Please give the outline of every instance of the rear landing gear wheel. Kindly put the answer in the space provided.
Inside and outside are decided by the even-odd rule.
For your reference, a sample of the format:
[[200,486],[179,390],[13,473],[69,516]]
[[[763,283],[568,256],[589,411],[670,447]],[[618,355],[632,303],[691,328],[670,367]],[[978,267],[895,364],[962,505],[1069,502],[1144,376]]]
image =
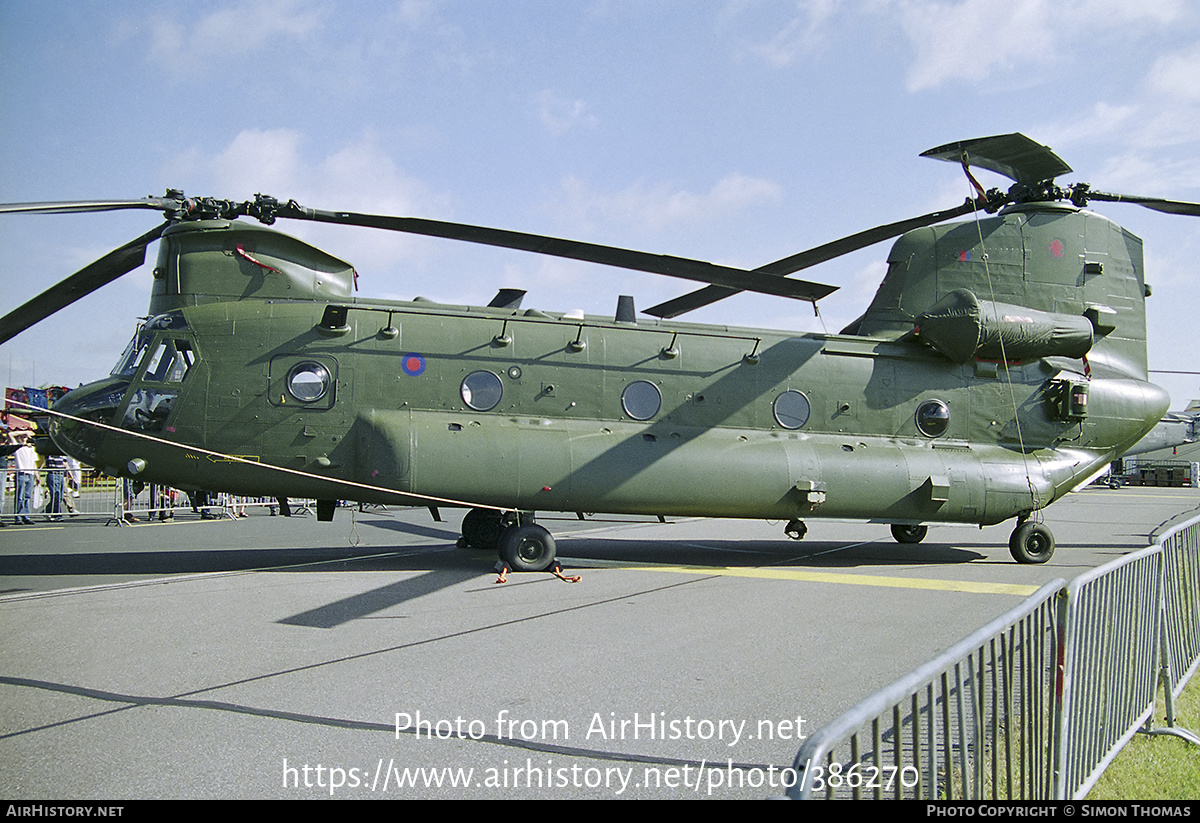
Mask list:
[[785,534],[790,538],[794,540],[800,540],[804,538],[808,529],[807,525],[802,520],[794,519],[789,521],[785,528]]
[[500,557],[513,571],[524,572],[547,571],[555,563],[556,545],[553,536],[544,528],[536,524],[511,525],[500,535],[499,548]]
[[891,527],[891,532],[895,540],[900,543],[909,544],[913,544],[920,543],[926,536],[928,531],[928,527],[923,525],[893,524]]
[[499,511],[477,508],[473,508],[464,516],[461,526],[462,537],[459,542],[459,547],[464,548],[468,547],[483,550],[494,551],[498,550],[503,525],[502,520],[503,514]]
[[1019,524],[1012,534],[1009,541],[1010,553],[1017,562],[1025,564],[1041,564],[1047,562],[1053,555],[1055,548],[1055,543],[1051,530],[1044,525],[1027,521]]

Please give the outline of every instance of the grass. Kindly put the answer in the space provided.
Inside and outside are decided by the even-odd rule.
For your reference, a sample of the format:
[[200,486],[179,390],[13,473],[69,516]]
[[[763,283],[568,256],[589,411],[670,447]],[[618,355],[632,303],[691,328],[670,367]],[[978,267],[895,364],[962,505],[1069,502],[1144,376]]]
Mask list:
[[[1200,798],[1200,747],[1175,736],[1139,734],[1132,739],[1110,765],[1087,796],[1087,800],[1194,800]],[[1193,678],[1175,703],[1176,725],[1200,735],[1200,677]],[[1165,725],[1165,704],[1160,696],[1157,706],[1156,726]]]

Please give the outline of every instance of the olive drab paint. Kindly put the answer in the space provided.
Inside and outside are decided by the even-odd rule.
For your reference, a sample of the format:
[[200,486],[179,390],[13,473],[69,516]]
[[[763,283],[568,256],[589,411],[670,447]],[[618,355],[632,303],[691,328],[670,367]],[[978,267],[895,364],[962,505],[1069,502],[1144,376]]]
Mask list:
[[[255,495],[477,507],[464,528],[464,542],[497,546],[516,569],[545,567],[553,558],[553,540],[524,513],[547,511],[780,519],[799,537],[808,517],[858,518],[893,524],[897,539],[915,543],[930,522],[993,524],[1018,517],[1013,556],[1042,563],[1053,549],[1049,533],[1024,519],[1083,483],[1150,431],[1168,407],[1168,394],[1148,381],[1142,241],[1105,217],[1055,195],[979,199],[957,214],[986,209],[999,212],[947,225],[922,225],[902,233],[888,256],[888,271],[866,313],[840,334],[804,334],[636,317],[626,309],[609,318],[520,308],[519,295],[501,295],[487,307],[355,298],[352,266],[273,229],[221,217],[179,220],[162,231],[148,320],[114,375],[70,392],[55,410],[116,427],[97,430],[74,418],[57,422],[53,437],[64,451],[114,474],[128,474],[131,459],[145,481]],[[1019,134],[955,144],[1003,158]]]

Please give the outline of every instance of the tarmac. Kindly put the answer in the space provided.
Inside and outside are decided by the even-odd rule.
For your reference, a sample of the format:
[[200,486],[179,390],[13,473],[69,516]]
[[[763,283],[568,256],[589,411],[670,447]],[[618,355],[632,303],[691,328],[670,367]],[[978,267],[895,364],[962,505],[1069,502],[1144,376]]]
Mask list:
[[332,524],[252,510],[245,520],[201,520],[185,510],[172,522],[117,527],[80,519],[0,529],[0,783],[6,796],[33,800],[179,798],[760,798],[777,796],[802,738],[864,697],[921,664],[1056,577],[1065,579],[1139,548],[1157,524],[1200,506],[1199,490],[1089,487],[1045,510],[1059,546],[1045,566],[1018,565],[1008,556],[1009,523],[994,527],[934,526],[921,545],[897,545],[884,525],[813,520],[803,542],[785,538],[782,524],[746,521],[538,518],[555,536],[570,583],[548,574],[511,574],[500,584],[491,554],[455,547],[461,513],[442,510],[439,523],[424,509],[340,509]]

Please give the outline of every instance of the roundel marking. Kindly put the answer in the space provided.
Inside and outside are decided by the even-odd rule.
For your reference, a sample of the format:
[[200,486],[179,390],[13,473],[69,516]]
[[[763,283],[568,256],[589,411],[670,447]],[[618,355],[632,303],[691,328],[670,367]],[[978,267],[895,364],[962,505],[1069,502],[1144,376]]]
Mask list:
[[424,357],[417,353],[408,353],[403,356],[402,364],[402,368],[405,374],[412,376],[418,376],[422,374],[426,367],[426,361]]

